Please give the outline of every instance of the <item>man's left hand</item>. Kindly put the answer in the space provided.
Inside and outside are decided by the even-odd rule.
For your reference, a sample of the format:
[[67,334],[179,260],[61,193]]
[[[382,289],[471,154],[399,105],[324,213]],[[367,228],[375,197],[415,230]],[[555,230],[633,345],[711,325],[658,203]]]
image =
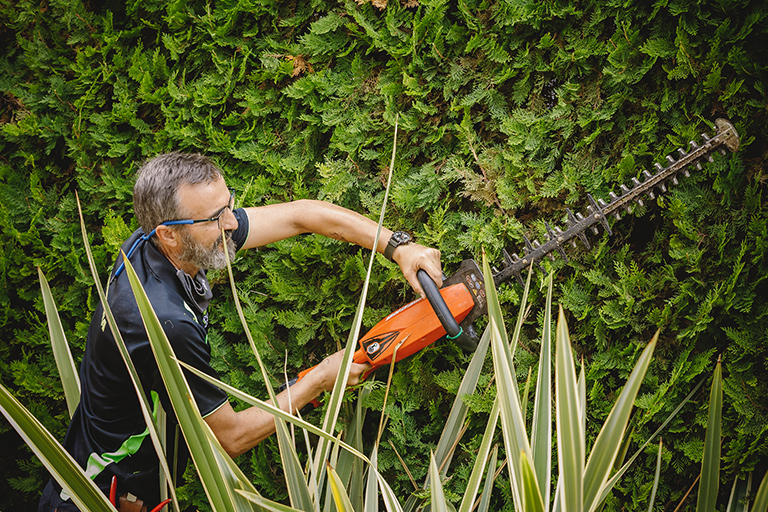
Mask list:
[[424,294],[423,290],[417,278],[416,274],[419,269],[425,270],[439,288],[442,286],[441,254],[439,250],[414,243],[406,244],[396,248],[392,255],[394,261],[398,263],[402,271],[404,276],[418,294],[423,298]]

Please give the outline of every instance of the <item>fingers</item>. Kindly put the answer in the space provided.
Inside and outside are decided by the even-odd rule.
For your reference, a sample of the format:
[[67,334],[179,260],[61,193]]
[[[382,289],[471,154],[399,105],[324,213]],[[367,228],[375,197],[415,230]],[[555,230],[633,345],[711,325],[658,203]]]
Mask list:
[[[316,368],[323,373],[323,388],[327,391],[332,391],[342,363],[344,351],[341,350],[326,357]],[[346,385],[347,387],[359,384],[362,380],[362,376],[370,369],[370,365],[366,363],[360,364],[353,361],[346,379]]]
[[347,387],[357,385],[363,380],[362,377],[370,368],[370,365],[366,363],[362,364],[355,363],[353,362],[346,383]]
[[398,247],[393,254],[393,258],[400,266],[404,276],[418,294],[423,297],[424,293],[422,288],[416,276],[416,272],[420,269],[424,269],[438,287],[442,287],[442,272],[440,259],[441,255],[439,250],[413,243]]

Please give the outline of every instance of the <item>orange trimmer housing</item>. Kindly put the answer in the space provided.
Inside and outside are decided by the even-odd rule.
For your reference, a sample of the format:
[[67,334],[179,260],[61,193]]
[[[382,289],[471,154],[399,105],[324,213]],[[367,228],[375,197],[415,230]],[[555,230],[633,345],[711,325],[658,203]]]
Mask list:
[[[360,341],[361,347],[354,355],[354,362],[370,364],[373,369],[399,361],[419,351],[447,334],[427,299],[418,299],[404,306],[386,317],[371,329]],[[456,321],[460,323],[469,313],[476,304],[465,284],[459,283],[439,290]]]
[[[360,364],[369,364],[371,369],[364,374],[363,379],[378,368],[401,360],[412,355],[446,335],[446,331],[427,298],[420,298],[405,305],[383,319],[367,332],[360,341],[360,348],[353,354],[353,361]],[[466,325],[485,313],[486,307],[483,279],[475,262],[467,259],[458,272],[446,280],[439,292],[457,323],[461,323],[466,320]],[[314,367],[302,371],[297,378],[288,384],[291,385],[302,378]]]

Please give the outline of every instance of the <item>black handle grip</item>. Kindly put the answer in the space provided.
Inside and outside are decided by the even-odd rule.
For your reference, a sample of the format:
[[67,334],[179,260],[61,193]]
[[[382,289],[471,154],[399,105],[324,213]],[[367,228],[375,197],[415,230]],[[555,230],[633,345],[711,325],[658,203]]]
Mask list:
[[459,346],[466,351],[474,351],[477,346],[477,341],[457,323],[434,281],[422,268],[417,271],[417,278],[424,292],[426,297],[447,334],[447,338],[453,341]]

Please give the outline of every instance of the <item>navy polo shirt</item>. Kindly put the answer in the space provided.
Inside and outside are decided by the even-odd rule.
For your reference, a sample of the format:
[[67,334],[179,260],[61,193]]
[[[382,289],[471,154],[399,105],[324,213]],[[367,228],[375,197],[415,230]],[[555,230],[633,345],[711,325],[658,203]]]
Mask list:
[[[64,439],[64,446],[100,488],[108,495],[112,476],[117,475],[118,495],[129,492],[145,501],[149,510],[160,501],[159,463],[141,411],[134,387],[99,304],[94,313],[88,333],[85,353],[80,367],[81,399]],[[214,377],[219,378],[210,365],[211,352],[207,339],[208,316],[206,309],[212,294],[204,272],[200,272],[195,279],[177,270],[152,242],[141,242],[130,259],[177,357],[181,360]],[[109,283],[107,299],[146,394],[154,408],[161,407],[169,414],[166,436],[168,446],[178,446],[178,453],[168,455],[169,467],[178,480],[186,467],[188,452],[179,430],[146,333],[127,275],[123,272]],[[210,415],[228,400],[225,391],[185,371],[185,375],[202,416]],[[42,495],[40,510],[76,510],[53,479]],[[235,209],[238,227],[233,233],[233,241],[239,250],[248,237],[249,223],[245,210]],[[122,251],[127,252],[136,240],[144,234],[140,228],[123,244]],[[122,260],[120,255],[111,274]]]

